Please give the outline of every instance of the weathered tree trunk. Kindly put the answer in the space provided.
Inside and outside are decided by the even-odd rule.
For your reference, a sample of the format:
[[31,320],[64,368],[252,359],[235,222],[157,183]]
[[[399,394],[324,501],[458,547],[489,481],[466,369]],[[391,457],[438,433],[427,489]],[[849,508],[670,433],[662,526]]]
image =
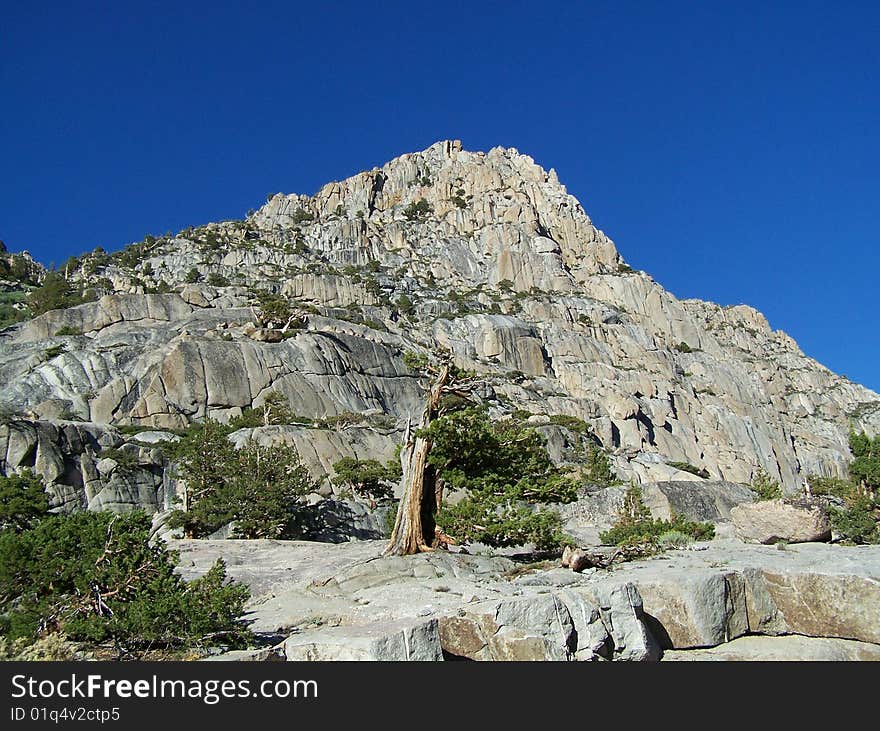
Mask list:
[[[421,436],[414,436],[408,424],[402,454],[403,490],[392,535],[384,554],[408,555],[431,550],[435,539],[435,529],[434,514],[439,507],[438,500],[436,471],[428,462],[432,441]],[[443,389],[449,378],[449,364],[444,364],[429,391],[419,426],[423,430],[428,428],[431,422],[437,416]]]

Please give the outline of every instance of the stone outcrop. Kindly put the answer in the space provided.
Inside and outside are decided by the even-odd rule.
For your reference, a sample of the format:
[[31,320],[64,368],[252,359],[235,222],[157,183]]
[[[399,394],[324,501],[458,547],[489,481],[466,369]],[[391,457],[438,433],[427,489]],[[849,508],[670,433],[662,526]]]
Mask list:
[[[188,579],[202,574],[222,555],[232,576],[249,584],[254,594],[249,614],[255,630],[271,638],[278,654],[294,659],[401,659],[407,646],[412,659],[435,651],[437,641],[446,660],[643,661],[662,659],[701,659],[696,650],[715,648],[705,659],[804,654],[804,659],[876,658],[880,644],[880,548],[807,544],[790,546],[786,549],[715,540],[698,550],[684,550],[620,565],[611,572],[589,569],[577,574],[549,563],[525,564],[512,559],[441,552],[408,557],[380,556],[384,542],[365,541],[331,545],[306,542],[234,541],[173,541],[181,556],[180,571]],[[419,637],[406,639],[412,627]],[[756,645],[755,639],[779,640]],[[792,638],[826,640],[811,643]]]
[[292,635],[283,644],[285,659],[291,661],[438,661],[443,659],[437,619],[384,622],[347,627],[338,627]]

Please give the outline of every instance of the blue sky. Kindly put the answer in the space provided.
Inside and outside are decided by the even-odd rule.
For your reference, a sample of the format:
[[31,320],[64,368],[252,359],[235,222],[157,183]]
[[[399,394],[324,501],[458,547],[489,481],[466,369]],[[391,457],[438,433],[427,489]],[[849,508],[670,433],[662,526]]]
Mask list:
[[319,186],[446,138],[461,139],[468,150],[510,145],[552,168],[634,267],[645,270],[677,296],[753,305],[799,342],[806,353],[838,372],[880,391],[880,354],[874,317],[877,290],[880,130],[880,3],[676,2],[292,3],[7,3],[0,29],[0,236],[11,250],[27,249],[46,264],[101,245],[111,250],[144,236],[220,219],[239,218],[275,191],[313,193]]

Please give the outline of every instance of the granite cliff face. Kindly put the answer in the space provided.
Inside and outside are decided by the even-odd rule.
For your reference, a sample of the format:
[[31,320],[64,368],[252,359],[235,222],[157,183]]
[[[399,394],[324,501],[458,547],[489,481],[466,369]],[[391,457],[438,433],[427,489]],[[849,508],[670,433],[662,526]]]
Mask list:
[[[340,182],[329,183],[313,196],[276,194],[243,221],[215,223],[131,245],[119,255],[86,254],[72,277],[104,293],[95,302],[46,313],[0,332],[0,467],[5,473],[33,467],[51,483],[58,503],[71,507],[168,507],[173,488],[156,444],[171,435],[159,433],[207,416],[226,420],[280,391],[296,413],[314,419],[347,415],[333,427],[296,426],[256,429],[256,437],[294,442],[317,477],[342,456],[390,458],[407,417],[420,410],[420,379],[403,363],[403,354],[443,344],[453,350],[460,365],[483,374],[487,385],[482,397],[497,417],[517,409],[529,411],[559,460],[569,459],[573,434],[548,417],[561,414],[584,419],[610,455],[619,475],[642,482],[704,479],[678,467],[687,462],[717,480],[747,483],[760,467],[795,493],[807,474],[843,475],[849,458],[847,437],[850,427],[880,433],[880,396],[822,367],[753,308],[676,299],[644,272],[633,271],[555,176],[512,148],[469,153],[456,141],[445,141]],[[256,322],[256,290],[281,294],[299,312],[302,327],[284,333]],[[134,467],[100,455],[108,449],[128,451],[137,459]],[[155,429],[133,436],[117,430],[126,424]]]

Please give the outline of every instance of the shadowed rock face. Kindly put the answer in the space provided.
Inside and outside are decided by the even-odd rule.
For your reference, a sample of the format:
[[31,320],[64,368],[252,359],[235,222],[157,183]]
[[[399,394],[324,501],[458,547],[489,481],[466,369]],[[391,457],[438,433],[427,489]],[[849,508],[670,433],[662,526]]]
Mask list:
[[[313,196],[277,194],[245,220],[210,224],[150,243],[132,260],[102,265],[92,274],[75,273],[108,292],[94,303],[48,313],[0,333],[0,409],[18,416],[17,427],[0,427],[10,446],[0,458],[4,473],[33,466],[45,476],[63,504],[86,506],[166,506],[168,485],[160,463],[141,450],[142,474],[115,484],[93,470],[96,445],[73,435],[85,431],[123,439],[111,426],[131,424],[169,430],[208,416],[225,421],[277,391],[286,396],[294,412],[314,418],[350,412],[389,415],[393,422],[370,435],[342,430],[288,430],[316,474],[343,456],[389,458],[407,417],[417,415],[422,397],[418,379],[403,363],[403,353],[439,343],[452,348],[460,366],[482,373],[487,383],[485,397],[494,416],[518,408],[538,414],[566,414],[584,419],[611,456],[620,476],[643,483],[696,481],[715,497],[694,499],[684,487],[668,488],[654,494],[659,512],[684,505],[697,513],[724,515],[731,503],[699,477],[672,465],[683,462],[708,471],[712,481],[747,482],[760,466],[795,493],[806,473],[843,475],[848,459],[848,428],[880,432],[880,396],[807,359],[788,335],[771,329],[763,315],[750,308],[676,299],[644,273],[628,269],[610,239],[599,230],[555,176],[512,148],[469,153],[456,141],[446,141],[322,188]],[[262,327],[255,316],[257,288],[283,294],[304,319],[302,329],[282,335],[279,327]],[[11,435],[27,429],[62,429],[59,440]],[[568,459],[560,429],[545,434],[561,445],[557,458]],[[145,293],[145,286],[162,283],[170,293]],[[202,281],[184,283],[193,268]]]
[[741,504],[753,502],[753,493],[742,485],[729,482],[705,480],[701,481],[673,481],[648,483],[642,486],[643,500],[656,519],[670,520],[673,515],[679,515],[691,520],[716,522],[730,519],[731,509]]

